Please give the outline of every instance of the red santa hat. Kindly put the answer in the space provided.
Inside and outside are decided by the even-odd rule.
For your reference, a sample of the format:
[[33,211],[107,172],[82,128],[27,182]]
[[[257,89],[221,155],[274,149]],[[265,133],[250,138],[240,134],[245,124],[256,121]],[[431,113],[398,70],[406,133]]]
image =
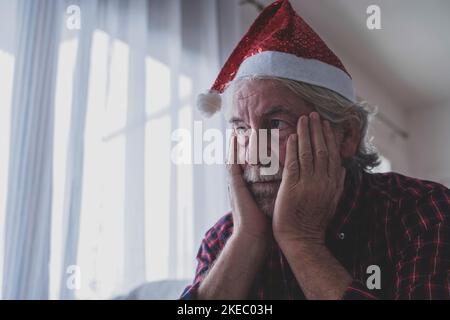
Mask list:
[[259,75],[279,77],[303,82],[329,89],[355,103],[355,96],[351,77],[338,57],[333,53],[319,36],[294,10],[288,0],[280,0],[271,4],[262,11],[233,51],[221,70],[210,90],[198,96],[197,107],[205,117],[209,117],[221,109],[221,95],[230,82],[241,77],[253,75]]

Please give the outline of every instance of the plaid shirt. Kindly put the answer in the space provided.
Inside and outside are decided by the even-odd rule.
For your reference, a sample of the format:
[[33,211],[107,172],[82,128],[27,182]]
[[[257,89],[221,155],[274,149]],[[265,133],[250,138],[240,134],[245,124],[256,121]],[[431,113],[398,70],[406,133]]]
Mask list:
[[[344,294],[342,299],[450,299],[450,190],[437,183],[411,178],[395,173],[375,174],[363,173],[359,179],[346,179],[343,195],[327,232],[326,246],[353,277],[353,281]],[[274,243],[270,254],[264,263],[262,271],[258,273],[248,297],[250,299],[306,299],[279,247]],[[206,233],[197,255],[198,264],[194,281],[184,291],[180,299],[195,299],[197,288],[206,275],[209,268],[220,253],[232,233],[233,227],[232,215],[229,213],[223,217]],[[368,289],[366,282],[372,273],[366,269],[371,265],[379,266],[381,273],[381,289]]]

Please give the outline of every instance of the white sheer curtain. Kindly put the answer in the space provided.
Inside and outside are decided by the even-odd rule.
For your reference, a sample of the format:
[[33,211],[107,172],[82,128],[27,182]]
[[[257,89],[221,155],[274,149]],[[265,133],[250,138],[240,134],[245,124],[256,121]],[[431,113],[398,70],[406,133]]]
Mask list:
[[[239,1],[126,0],[32,1],[19,1],[18,21],[22,31],[18,34],[19,40],[38,35],[42,41],[27,44],[28,52],[44,52],[27,65],[23,61],[23,48],[19,45],[15,55],[14,82],[10,139],[2,145],[1,156],[9,159],[9,171],[0,166],[0,173],[8,175],[5,216],[6,220],[3,290],[3,298],[107,298],[124,293],[146,281],[189,278],[193,276],[197,248],[204,233],[228,208],[224,167],[220,165],[191,164],[178,166],[171,161],[172,133],[176,128],[185,128],[193,133],[195,121],[201,119],[194,106],[197,93],[209,87],[225,58],[239,38]],[[63,14],[69,5],[77,5],[81,10],[81,30],[66,29],[67,13]],[[207,122],[200,123],[204,128],[225,129],[224,117],[216,116]],[[24,145],[24,135],[43,141],[29,153]],[[82,283],[78,289],[70,285],[74,269]],[[46,25],[44,29],[34,28],[24,18]],[[18,181],[32,193],[23,193],[14,186]],[[28,165],[25,172],[15,170],[16,162]],[[23,84],[34,80],[36,87],[28,92]],[[19,124],[32,121],[31,130]],[[28,109],[33,110],[34,119],[27,116]],[[0,187],[6,178],[3,174],[0,178]],[[17,77],[25,69],[27,76]],[[206,145],[208,141],[191,141]],[[2,107],[1,116],[8,115]]]
[[9,153],[9,161],[5,223],[3,282],[2,296],[7,299],[22,298],[29,299],[48,298],[48,263],[50,252],[50,238],[49,227],[51,218],[53,130],[54,108],[53,99],[55,91],[56,67],[53,63],[57,58],[57,46],[59,41],[60,3],[49,1],[18,1],[17,16],[21,21],[16,32],[17,38],[15,54],[14,75],[12,94]]
[[8,184],[8,174],[10,134],[11,112],[12,91],[14,74],[15,56],[15,43],[14,38],[15,32],[16,2],[13,0],[0,1],[0,31],[0,60],[0,299],[2,296],[2,291],[1,289],[3,281],[3,270],[5,239],[5,219],[6,203]]

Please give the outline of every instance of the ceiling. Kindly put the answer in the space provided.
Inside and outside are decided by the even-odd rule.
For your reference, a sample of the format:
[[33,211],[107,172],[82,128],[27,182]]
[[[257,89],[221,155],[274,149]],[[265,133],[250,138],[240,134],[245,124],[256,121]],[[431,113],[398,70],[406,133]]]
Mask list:
[[[450,107],[450,1],[444,0],[327,0],[291,0],[293,7],[318,33],[341,59],[352,76],[358,91],[368,90],[358,90],[362,83],[370,83],[392,99],[396,105],[405,108],[421,108],[433,105],[445,105]],[[367,7],[373,4],[379,5],[381,13],[381,30],[368,30],[365,20],[370,16],[366,12]],[[248,21],[244,23],[249,25],[257,15],[256,9],[252,7],[253,13],[247,7],[246,12]],[[265,5],[273,1],[259,1]]]

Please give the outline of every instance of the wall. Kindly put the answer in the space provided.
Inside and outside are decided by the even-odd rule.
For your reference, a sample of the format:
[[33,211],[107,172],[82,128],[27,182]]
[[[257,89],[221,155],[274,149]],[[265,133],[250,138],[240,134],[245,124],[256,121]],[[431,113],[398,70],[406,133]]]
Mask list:
[[[357,94],[377,108],[379,114],[386,118],[398,128],[410,134],[408,120],[406,116],[410,111],[406,108],[400,105],[391,97],[375,82],[362,70],[351,65],[351,62],[348,67],[351,72]],[[405,138],[398,134],[392,128],[376,116],[371,119],[369,133],[373,138],[373,142],[379,153],[389,160],[391,164],[391,171],[398,172],[407,175],[412,175],[411,164],[408,153],[411,137]]]
[[434,106],[428,106],[421,109],[416,109],[408,115],[409,125],[409,129],[411,133],[411,138],[408,155],[411,160],[411,166],[413,175],[424,179],[436,181],[444,184],[450,188],[450,128],[449,124],[450,118],[450,101],[447,102]]

